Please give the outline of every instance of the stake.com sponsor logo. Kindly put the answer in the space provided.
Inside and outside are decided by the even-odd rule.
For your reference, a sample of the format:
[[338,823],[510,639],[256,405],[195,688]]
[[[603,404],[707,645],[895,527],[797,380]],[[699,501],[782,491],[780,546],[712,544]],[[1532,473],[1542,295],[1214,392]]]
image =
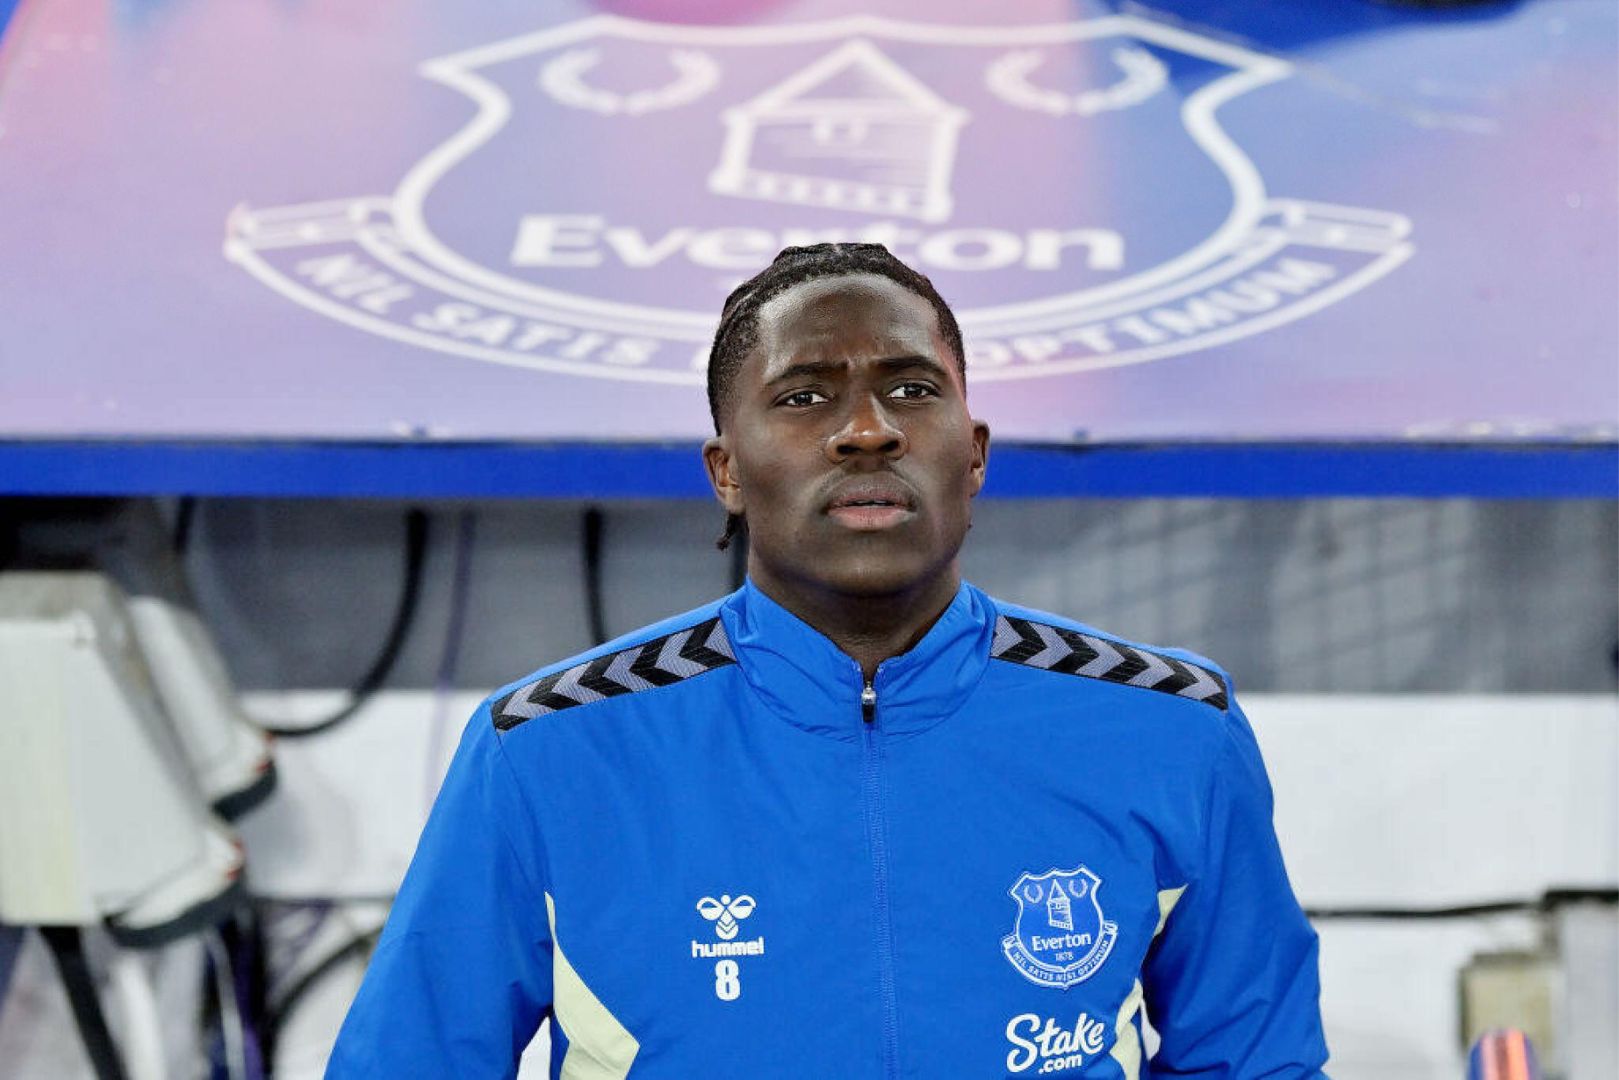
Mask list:
[[1105,1025],[1100,1021],[1093,1020],[1082,1011],[1070,1028],[1061,1028],[1053,1018],[1045,1018],[1043,1027],[1039,1016],[1032,1013],[1021,1014],[1008,1021],[1005,1037],[1014,1045],[1007,1055],[1006,1063],[1009,1073],[1024,1073],[1038,1064],[1038,1074],[1051,1074],[1084,1065],[1087,1059],[1101,1053],[1105,1047]]

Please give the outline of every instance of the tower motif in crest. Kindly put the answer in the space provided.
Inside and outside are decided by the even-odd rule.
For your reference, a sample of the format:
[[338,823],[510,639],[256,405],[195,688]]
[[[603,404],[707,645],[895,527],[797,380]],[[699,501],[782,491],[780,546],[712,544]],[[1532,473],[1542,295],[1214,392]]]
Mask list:
[[1061,887],[1051,889],[1047,904],[1047,918],[1051,926],[1066,930],[1073,930],[1071,903],[1066,892]]
[[966,110],[952,106],[863,37],[841,45],[768,90],[723,113],[727,132],[718,167],[710,174],[709,189],[716,194],[840,210],[906,216],[929,222],[947,221],[954,206],[949,187],[959,128],[969,119]]

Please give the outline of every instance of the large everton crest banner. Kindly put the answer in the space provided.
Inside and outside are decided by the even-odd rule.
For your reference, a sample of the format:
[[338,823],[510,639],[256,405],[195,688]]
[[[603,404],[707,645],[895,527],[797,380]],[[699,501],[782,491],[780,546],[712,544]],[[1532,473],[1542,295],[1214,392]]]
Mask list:
[[1411,221],[1397,213],[1271,195],[1247,153],[1220,128],[1220,105],[1289,75],[1288,63],[1143,18],[1114,16],[1039,27],[954,27],[863,17],[772,27],[688,27],[594,18],[428,61],[422,74],[466,94],[478,107],[470,123],[411,167],[392,195],[239,211],[232,219],[229,251],[246,269],[305,306],[378,334],[453,354],[569,374],[694,383],[703,371],[718,298],[785,246],[837,239],[882,242],[929,275],[961,308],[976,379],[1043,378],[1194,352],[1291,322],[1367,287],[1411,257]]
[[880,241],[932,278],[962,318],[974,405],[1009,440],[1612,439],[1615,423],[1614,12],[1609,4],[1556,0],[1458,16],[1365,10],[1326,17],[1225,4],[1212,24],[1192,4],[1160,11],[1107,4],[737,4],[696,10],[675,5],[380,5],[363,16],[266,3],[125,7],[69,0],[24,4],[5,38],[0,80],[0,327],[0,430],[9,435],[500,439],[693,438],[707,432],[702,370],[721,299],[783,246],[830,240]]

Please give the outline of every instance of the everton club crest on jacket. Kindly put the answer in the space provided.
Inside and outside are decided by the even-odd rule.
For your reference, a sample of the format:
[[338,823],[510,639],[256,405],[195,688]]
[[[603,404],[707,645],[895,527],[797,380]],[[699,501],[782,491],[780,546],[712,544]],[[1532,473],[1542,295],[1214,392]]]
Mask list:
[[[537,1026],[551,1018],[553,1078],[963,1078],[1052,1076],[1138,1080],[1157,1073],[1229,1077],[1317,1078],[1327,1055],[1319,1023],[1316,940],[1290,890],[1271,824],[1271,796],[1256,744],[1220,670],[1194,655],[1133,645],[1064,619],[1003,604],[966,584],[916,648],[881,665],[869,685],[851,658],[750,584],[726,599],[550,668],[494,694],[470,723],[330,1064],[331,1077],[509,1077]],[[1156,1057],[1145,1060],[1143,1009],[1162,1038]]]

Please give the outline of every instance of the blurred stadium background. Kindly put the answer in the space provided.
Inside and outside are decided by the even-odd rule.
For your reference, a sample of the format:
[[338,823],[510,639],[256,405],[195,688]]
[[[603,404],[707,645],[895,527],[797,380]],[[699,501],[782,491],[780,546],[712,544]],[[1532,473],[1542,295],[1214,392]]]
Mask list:
[[0,1076],[317,1077],[466,714],[496,684],[733,588],[741,561],[712,547],[721,524],[695,455],[708,427],[699,356],[724,292],[787,241],[880,238],[936,280],[969,337],[971,403],[996,431],[990,482],[964,556],[966,576],[992,592],[1140,639],[1195,648],[1233,670],[1268,759],[1293,882],[1322,935],[1323,1009],[1338,1080],[1436,1080],[1467,1075],[1469,1045],[1492,1027],[1528,1032],[1547,1077],[1619,1077],[1619,40],[1619,13],[1608,0],[1465,3],[1042,0],[993,7],[950,0],[615,0],[465,5],[28,0],[0,4]]

